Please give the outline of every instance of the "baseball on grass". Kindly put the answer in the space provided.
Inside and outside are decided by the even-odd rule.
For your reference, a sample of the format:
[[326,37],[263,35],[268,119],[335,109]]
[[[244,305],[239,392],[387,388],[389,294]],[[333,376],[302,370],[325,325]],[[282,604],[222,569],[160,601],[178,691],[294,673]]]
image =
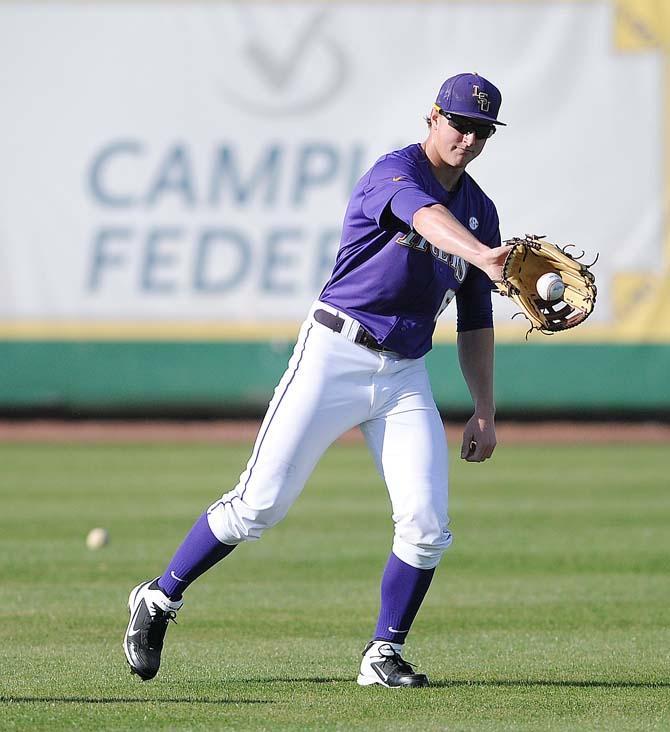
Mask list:
[[565,286],[560,276],[555,273],[546,273],[537,279],[536,289],[540,297],[545,301],[552,302],[560,299],[563,295],[565,290]]
[[109,543],[109,532],[103,528],[98,527],[91,529],[86,538],[86,545],[89,549],[94,550],[100,549]]

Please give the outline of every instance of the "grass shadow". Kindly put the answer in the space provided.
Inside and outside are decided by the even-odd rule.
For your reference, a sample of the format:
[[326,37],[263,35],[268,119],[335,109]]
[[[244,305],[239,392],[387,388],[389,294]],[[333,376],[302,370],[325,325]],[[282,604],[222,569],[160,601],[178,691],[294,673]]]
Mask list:
[[179,698],[136,698],[114,697],[103,698],[95,697],[35,696],[9,695],[11,696],[0,696],[0,703],[75,703],[98,704],[141,704],[145,705],[149,702],[199,704],[270,704],[275,703],[269,700],[247,699],[216,699],[183,697]]
[[451,680],[431,682],[431,686],[439,688],[462,687],[553,687],[580,688],[606,688],[610,689],[625,688],[670,688],[670,682],[645,682],[631,681],[577,680],[520,679],[516,680],[508,679],[491,679],[489,680]]
[[[479,680],[457,679],[431,681],[429,688],[487,687],[492,688],[524,688],[543,687],[623,689],[629,688],[646,689],[670,689],[670,682],[659,682],[587,680],[513,679],[491,679]],[[247,704],[274,704],[272,700],[228,698],[195,698],[186,696],[162,698],[148,698],[73,696],[42,696],[2,695],[0,699],[0,704],[22,703],[109,704],[145,704],[152,702],[203,705]],[[229,679],[223,683],[286,684],[350,684],[355,686],[355,678],[348,677],[264,677]]]
[[[560,680],[538,679],[485,679],[479,680],[458,679],[454,680],[439,680],[430,682],[431,688],[484,687],[552,687],[581,688],[606,688],[610,689],[625,688],[638,688],[659,689],[670,688],[670,682],[649,682],[621,680],[610,681],[600,680]],[[355,683],[355,679],[351,677],[261,677],[253,678],[236,679],[235,682],[250,683],[308,683],[317,684],[340,683]]]

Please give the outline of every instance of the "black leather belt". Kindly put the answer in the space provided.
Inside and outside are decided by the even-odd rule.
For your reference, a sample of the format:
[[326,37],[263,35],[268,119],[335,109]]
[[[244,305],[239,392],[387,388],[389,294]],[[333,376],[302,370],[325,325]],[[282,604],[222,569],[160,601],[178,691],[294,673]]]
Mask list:
[[[337,333],[341,333],[345,323],[344,319],[325,310],[321,309],[316,309],[313,314],[314,320]],[[380,345],[372,335],[360,325],[358,331],[354,339],[354,342],[377,352],[386,352],[391,350]]]

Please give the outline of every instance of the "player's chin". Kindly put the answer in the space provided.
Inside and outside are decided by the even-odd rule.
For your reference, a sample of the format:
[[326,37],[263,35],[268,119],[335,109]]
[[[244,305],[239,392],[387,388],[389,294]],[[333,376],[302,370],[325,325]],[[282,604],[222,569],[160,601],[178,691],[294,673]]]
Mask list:
[[457,168],[462,168],[466,167],[468,163],[472,160],[473,156],[471,151],[457,149],[457,150],[453,152],[451,166]]

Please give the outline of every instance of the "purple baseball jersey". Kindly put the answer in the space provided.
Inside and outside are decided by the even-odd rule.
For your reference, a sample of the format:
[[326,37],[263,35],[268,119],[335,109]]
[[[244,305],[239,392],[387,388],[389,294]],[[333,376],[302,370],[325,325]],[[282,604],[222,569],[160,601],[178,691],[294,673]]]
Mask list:
[[450,192],[443,188],[432,174],[428,160],[420,144],[414,144],[383,156],[356,184],[345,213],[341,241],[332,275],[318,298],[355,318],[384,346],[409,358],[419,358],[430,350],[437,317],[455,296],[457,301],[458,331],[492,327],[491,282],[483,272],[456,256],[443,253],[420,236],[412,227],[413,216],[421,207],[442,204],[483,243],[491,247],[500,246],[499,220],[494,204],[467,173],[463,173],[455,190]]

